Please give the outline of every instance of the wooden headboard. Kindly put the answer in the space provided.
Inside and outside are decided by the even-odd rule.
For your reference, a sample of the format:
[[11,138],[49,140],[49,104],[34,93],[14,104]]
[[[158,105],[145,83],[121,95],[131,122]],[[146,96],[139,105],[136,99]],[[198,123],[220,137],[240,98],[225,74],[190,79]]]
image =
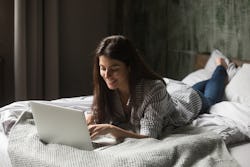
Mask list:
[[[205,67],[206,63],[208,60],[210,56],[210,53],[208,52],[204,53],[200,53],[196,54],[195,59],[195,69],[200,69]],[[242,64],[246,63],[250,63],[250,60],[242,60],[233,58],[231,59],[230,60],[230,61],[235,63],[238,66],[242,66]]]

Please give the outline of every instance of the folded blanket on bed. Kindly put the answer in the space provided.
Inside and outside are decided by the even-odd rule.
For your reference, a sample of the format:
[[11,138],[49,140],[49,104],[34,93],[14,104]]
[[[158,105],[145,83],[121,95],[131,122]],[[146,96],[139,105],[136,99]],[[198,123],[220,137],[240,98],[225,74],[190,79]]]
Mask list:
[[92,167],[108,167],[112,166],[117,167],[142,167],[152,166],[159,167],[174,166],[178,167],[182,166],[213,167],[225,166],[230,167],[234,167],[239,166],[235,160],[231,156],[228,152],[224,142],[222,141],[221,137],[213,133],[187,134],[180,134],[170,135],[160,140],[151,138],[143,139],[132,139],[128,138],[124,142],[114,146],[109,146],[103,147],[90,151],[81,150],[63,145],[53,144],[44,144],[39,140],[31,113],[25,112],[14,127],[12,129],[9,136],[9,145],[8,150],[13,167],[30,166],[42,167],[47,166],[52,167],[56,166],[65,167],[81,167],[79,166]]

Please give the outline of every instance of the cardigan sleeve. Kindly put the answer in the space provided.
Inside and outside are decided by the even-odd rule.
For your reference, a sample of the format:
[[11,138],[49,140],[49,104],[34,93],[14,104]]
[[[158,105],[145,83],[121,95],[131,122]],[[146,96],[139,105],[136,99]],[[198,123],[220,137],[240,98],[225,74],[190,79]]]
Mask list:
[[172,105],[172,102],[169,95],[166,90],[166,86],[160,81],[157,81],[153,83],[155,84],[148,84],[145,88],[144,92],[144,96],[141,109],[143,114],[141,115],[140,124],[140,134],[155,138],[158,138],[160,135],[163,127],[166,122],[164,122],[166,116]]

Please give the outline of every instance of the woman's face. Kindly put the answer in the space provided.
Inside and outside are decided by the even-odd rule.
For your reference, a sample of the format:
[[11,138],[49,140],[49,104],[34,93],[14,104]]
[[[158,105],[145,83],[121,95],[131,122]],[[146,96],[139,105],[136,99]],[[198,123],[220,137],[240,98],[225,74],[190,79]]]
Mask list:
[[116,89],[123,90],[128,88],[129,73],[129,69],[126,65],[126,64],[121,61],[107,57],[108,56],[100,56],[99,58],[99,62],[100,74],[106,83],[109,89],[114,90]]

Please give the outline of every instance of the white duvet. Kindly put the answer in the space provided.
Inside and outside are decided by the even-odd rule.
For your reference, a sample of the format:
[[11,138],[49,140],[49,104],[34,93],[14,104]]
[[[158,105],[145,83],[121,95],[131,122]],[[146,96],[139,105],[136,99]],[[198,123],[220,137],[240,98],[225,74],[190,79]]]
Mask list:
[[221,135],[227,144],[232,144],[243,141],[248,140],[250,137],[250,107],[236,102],[223,101],[223,102],[218,103],[211,107],[210,112],[209,114],[204,114],[200,115],[197,119],[193,121],[192,125],[199,127],[203,127],[213,131]]
[[[15,102],[0,108],[0,167],[11,167],[10,162],[7,151],[8,143],[8,138],[6,134],[4,132],[8,133],[11,127],[15,121],[16,121],[23,111],[25,111],[29,110],[29,106],[28,105],[29,101],[18,101],[20,102]],[[53,103],[57,105],[79,109],[85,111],[89,110],[92,102],[92,96],[86,96],[84,97],[80,97],[66,98],[50,101]]]
[[9,157],[7,153],[8,141],[7,137],[4,135],[5,134],[0,132],[0,167],[10,167],[11,165],[10,166],[10,161]]
[[[218,103],[211,107],[209,114],[204,114],[200,115],[197,119],[193,121],[192,125],[199,127],[204,127],[210,130],[214,131],[224,137],[225,143],[232,143],[244,140],[246,140],[246,138],[250,138],[250,107],[236,102],[223,101],[223,102]],[[11,121],[15,121],[20,115],[23,111],[29,110],[28,101],[24,101],[20,102],[16,102],[1,108],[0,109],[0,120],[1,122],[0,131],[2,134],[4,130],[8,132],[10,126],[12,125]],[[89,110],[92,102],[92,96],[87,96],[85,97],[64,98],[62,99],[54,100],[51,102],[57,105],[79,109],[85,111]],[[5,123],[5,128],[3,127]]]
[[[193,121],[192,125],[194,126],[207,128],[208,130],[213,131],[221,135],[227,144],[234,143],[246,140],[250,137],[250,106],[245,106],[239,103],[233,102],[225,101],[216,104],[210,109],[210,114],[206,114],[200,115],[197,119]],[[0,114],[1,126],[5,122],[9,120],[16,120],[21,113],[21,112],[29,109],[28,105],[28,101],[21,102],[16,102],[1,108],[0,109]],[[58,105],[75,108],[83,110],[89,110],[91,105],[92,99],[91,95],[90,97],[80,97],[61,99],[56,100],[52,101],[54,103]],[[0,167],[4,162],[6,166],[9,161],[7,157],[7,138],[3,137],[4,133],[2,128],[1,130],[0,135],[1,144],[0,149]]]

